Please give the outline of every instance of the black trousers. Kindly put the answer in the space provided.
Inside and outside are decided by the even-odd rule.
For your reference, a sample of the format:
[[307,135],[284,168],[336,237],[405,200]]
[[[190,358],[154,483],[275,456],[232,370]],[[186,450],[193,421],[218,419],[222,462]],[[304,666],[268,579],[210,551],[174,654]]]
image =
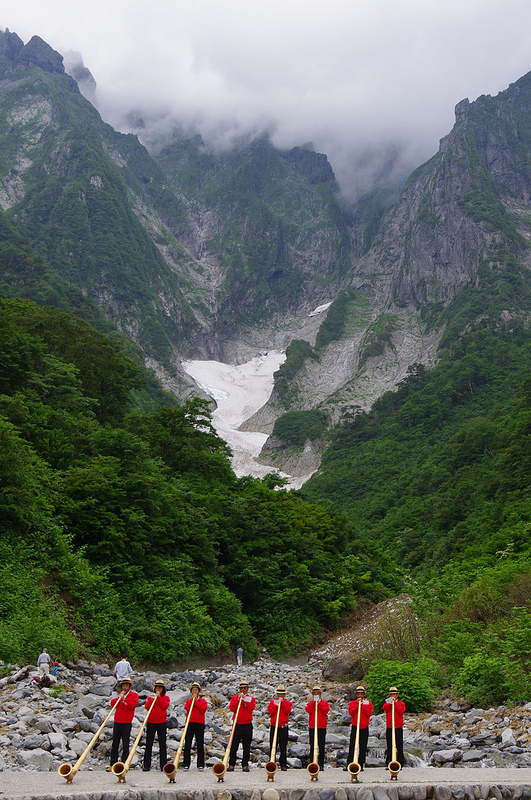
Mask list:
[[[403,728],[395,728],[396,757],[401,766],[404,766],[405,759],[403,749]],[[392,761],[392,728],[386,728],[386,735],[387,748],[386,759],[386,766]]]
[[132,723],[122,723],[114,721],[113,726],[113,731],[111,751],[111,766],[119,761],[118,754],[120,743],[122,744],[122,756],[121,761],[125,762],[129,754],[130,746],[130,732],[131,734]]
[[248,766],[250,755],[250,751],[252,739],[253,731],[252,723],[243,724],[237,723],[235,727],[234,735],[230,751],[229,760],[229,765],[234,766],[236,762],[237,751],[241,742],[243,750],[242,759],[242,767]]
[[[359,733],[359,750],[358,763],[362,768],[365,764],[366,760],[368,736],[369,736],[369,728],[360,728]],[[349,748],[348,759],[348,764],[352,763],[354,755],[356,733],[357,729],[356,726],[351,726],[351,731]]]
[[[325,750],[326,728],[318,728],[318,764],[321,770],[325,769],[324,768]],[[309,728],[310,744],[310,753],[311,761],[313,762],[314,739],[315,735],[315,728]]]
[[197,768],[204,768],[205,755],[204,748],[204,735],[205,727],[204,723],[196,722],[189,722],[185,738],[183,761],[183,767],[189,767],[191,762],[191,750],[193,738],[195,737],[197,750]]
[[[288,733],[288,725],[278,728],[277,737],[277,746],[279,753],[279,763],[281,768],[287,768],[287,755]],[[271,751],[273,744],[275,726],[273,724],[270,729],[270,751]]]
[[167,727],[166,722],[160,723],[152,723],[148,721],[146,725],[146,743],[144,755],[143,766],[144,772],[151,768],[152,751],[155,735],[157,734],[159,749],[160,770],[162,770],[167,761],[166,731]]

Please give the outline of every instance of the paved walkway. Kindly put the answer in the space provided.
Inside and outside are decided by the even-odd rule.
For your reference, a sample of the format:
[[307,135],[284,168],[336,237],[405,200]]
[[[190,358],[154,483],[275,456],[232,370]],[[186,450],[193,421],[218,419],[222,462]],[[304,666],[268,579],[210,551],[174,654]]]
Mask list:
[[[69,785],[57,772],[0,772],[0,796],[14,798],[74,795],[80,793],[111,792],[125,789],[141,791],[149,789],[174,791],[183,789],[190,791],[221,788],[232,789],[266,788],[287,789],[304,788],[345,787],[351,783],[349,774],[338,768],[328,768],[319,773],[318,780],[313,782],[307,770],[277,771],[273,782],[268,782],[264,768],[255,767],[248,773],[242,773],[238,767],[234,773],[225,773],[224,782],[220,783],[209,767],[204,772],[179,770],[172,785],[164,774],[153,770],[147,774],[135,768],[127,772],[126,783],[120,783],[113,774],[102,771],[80,770]],[[531,785],[531,768],[520,769],[488,768],[405,768],[399,773],[397,781],[390,781],[389,772],[383,768],[370,768],[361,773],[359,783],[369,785],[374,784],[399,785],[429,785],[450,784],[463,786],[484,784],[513,786],[518,784]]]

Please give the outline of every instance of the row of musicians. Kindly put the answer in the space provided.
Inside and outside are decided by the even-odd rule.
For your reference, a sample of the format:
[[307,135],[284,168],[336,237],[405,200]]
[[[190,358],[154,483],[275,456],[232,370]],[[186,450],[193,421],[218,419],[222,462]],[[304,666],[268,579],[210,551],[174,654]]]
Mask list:
[[[242,745],[242,770],[248,772],[252,737],[252,717],[256,704],[255,698],[249,694],[249,684],[243,680],[239,686],[239,692],[230,699],[230,709],[234,718],[237,713],[227,771],[234,771],[239,744]],[[167,762],[166,732],[167,712],[170,702],[163,680],[157,680],[154,685],[155,696],[147,698],[145,706],[148,711],[155,704],[146,726],[146,743],[142,770],[147,771],[151,768],[152,751],[155,735],[158,739],[161,771]],[[111,766],[118,761],[119,748],[122,744],[122,762],[126,761],[130,747],[130,736],[134,712],[140,698],[132,688],[132,679],[128,677],[122,680],[118,696],[111,699],[111,706],[118,705],[115,711],[111,752]],[[185,702],[184,709],[187,715],[193,705],[186,733],[183,754],[183,767],[186,771],[190,767],[192,743],[195,737],[197,751],[197,769],[204,770],[204,744],[205,714],[208,707],[207,700],[201,696],[202,687],[195,681],[190,687],[191,697]],[[349,703],[348,712],[352,719],[348,763],[352,763],[359,718],[359,753],[358,762],[362,770],[365,766],[370,719],[373,712],[373,704],[366,697],[366,689],[359,685],[356,689],[356,699]],[[288,723],[293,703],[286,698],[286,688],[280,685],[276,691],[278,696],[270,702],[267,711],[271,717],[270,744],[271,748],[276,726],[280,769],[287,770]],[[397,687],[390,687],[389,696],[383,706],[387,723],[387,765],[392,759],[392,725],[394,716],[396,755],[400,765],[404,765],[403,742],[403,719],[406,708],[404,702],[400,700]],[[312,699],[306,706],[306,711],[309,715],[309,732],[311,749],[314,741],[317,716],[318,762],[320,769],[324,769],[326,731],[330,707],[328,702],[322,699],[322,689],[315,685],[312,689]]]

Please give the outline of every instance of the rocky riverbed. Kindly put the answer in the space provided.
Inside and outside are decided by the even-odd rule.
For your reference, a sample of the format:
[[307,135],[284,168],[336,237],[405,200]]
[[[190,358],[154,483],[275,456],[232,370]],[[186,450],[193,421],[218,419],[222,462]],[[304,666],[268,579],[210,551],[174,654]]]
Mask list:
[[[254,719],[252,766],[261,766],[269,760],[269,718],[265,710],[279,683],[284,684],[293,703],[289,741],[289,768],[304,769],[310,761],[308,718],[304,708],[310,698],[310,688],[317,682],[323,687],[323,696],[331,704],[326,745],[327,767],[345,768],[346,764],[351,721],[346,711],[354,685],[323,680],[323,661],[312,659],[301,667],[265,660],[239,667],[229,664],[215,668],[159,675],[152,672],[134,673],[134,688],[141,698],[133,725],[132,742],[145,715],[144,702],[157,677],[165,679],[171,701],[168,722],[168,752],[171,759],[177,750],[185,722],[184,704],[192,681],[198,680],[209,703],[205,739],[208,767],[223,759],[231,727],[231,716],[228,707],[230,697],[236,693],[241,679],[247,679],[257,703]],[[4,668],[5,677],[0,682],[0,771],[54,771],[64,762],[75,763],[106,716],[115,682],[110,666],[81,662],[61,665],[57,683],[49,688],[38,688],[32,680],[37,671],[34,666]],[[531,767],[531,745],[528,725],[531,703],[517,708],[474,709],[449,698],[440,702],[432,714],[406,715],[404,745],[409,767],[440,766],[447,768],[493,767],[514,769]],[[371,722],[366,774],[373,768],[385,767],[385,716],[375,713]],[[103,770],[109,763],[112,722],[109,722],[80,770]],[[133,759],[131,769],[139,770],[143,754],[142,741]],[[152,765],[157,766],[156,745]]]

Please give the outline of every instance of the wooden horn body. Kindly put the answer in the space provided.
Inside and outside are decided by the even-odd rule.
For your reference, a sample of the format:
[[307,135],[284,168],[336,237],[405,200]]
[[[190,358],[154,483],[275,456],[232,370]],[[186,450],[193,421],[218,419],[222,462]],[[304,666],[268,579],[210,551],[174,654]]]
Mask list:
[[238,704],[237,709],[235,714],[231,731],[223,761],[213,765],[212,769],[214,774],[218,778],[218,782],[223,782],[229,758],[236,725],[240,708],[244,695],[241,695]]
[[274,777],[277,770],[277,766],[275,758],[280,712],[282,700],[280,700],[277,713],[276,719],[273,739],[270,757],[270,761],[265,764],[265,768],[267,775],[267,781],[274,781]]
[[125,762],[116,762],[111,768],[112,773],[117,776],[119,782],[125,782],[125,777],[130,767],[135,752],[137,748],[150,715],[155,705],[156,696],[145,718],[135,739],[132,747]]
[[116,706],[110,709],[110,711],[92,738],[85,750],[73,766],[67,763],[61,764],[58,769],[58,774],[66,779],[69,784],[71,782],[100,735],[116,708]]
[[315,700],[315,716],[314,733],[313,756],[313,761],[307,766],[307,770],[311,777],[312,781],[317,781],[320,768],[318,762],[318,725],[317,720],[318,704],[319,700]]
[[393,698],[392,703],[392,759],[387,768],[389,769],[390,775],[390,780],[397,780],[397,776],[401,769],[401,764],[397,760],[396,744],[395,721],[395,701]]
[[351,776],[351,783],[355,778],[357,781],[357,776],[361,770],[361,766],[358,762],[359,756],[359,742],[360,730],[361,708],[361,703],[358,699],[358,710],[356,732],[355,744],[353,757],[353,761],[349,764],[347,769]]
[[187,730],[196,698],[193,697],[192,701],[187,717],[181,738],[174,760],[164,765],[163,770],[164,774],[169,778],[170,782],[174,782],[175,776],[184,744]]

